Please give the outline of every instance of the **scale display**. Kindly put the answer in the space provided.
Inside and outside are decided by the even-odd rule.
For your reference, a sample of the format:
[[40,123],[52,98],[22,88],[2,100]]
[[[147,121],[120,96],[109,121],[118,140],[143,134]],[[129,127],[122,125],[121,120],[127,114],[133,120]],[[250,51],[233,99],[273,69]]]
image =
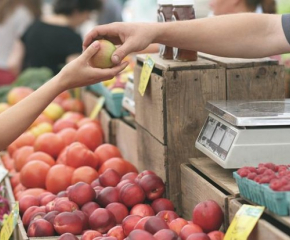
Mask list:
[[207,149],[217,156],[221,158],[223,160],[225,160],[237,134],[236,132],[227,126],[210,116],[207,119],[205,124],[199,136],[197,141]]
[[290,164],[290,100],[286,99],[281,101],[215,101],[207,102],[206,109],[210,112],[199,135],[196,140],[195,147],[205,154],[224,168],[231,169],[240,168],[244,166],[250,166],[257,167],[259,163],[272,162],[278,164]]

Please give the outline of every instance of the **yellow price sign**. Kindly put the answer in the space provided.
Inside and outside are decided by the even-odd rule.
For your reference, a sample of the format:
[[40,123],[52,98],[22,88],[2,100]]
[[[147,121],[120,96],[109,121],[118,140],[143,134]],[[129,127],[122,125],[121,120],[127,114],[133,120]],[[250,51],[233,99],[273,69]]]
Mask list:
[[98,115],[102,108],[105,102],[105,100],[104,96],[101,96],[98,100],[98,101],[95,106],[90,115],[90,119],[95,119]]
[[148,54],[144,62],[141,73],[139,85],[138,90],[143,97],[146,90],[150,77],[152,71],[155,63],[149,55]]
[[236,214],[226,233],[224,240],[247,240],[250,234],[261,216],[265,208],[264,206],[253,206],[244,204],[239,210]]
[[19,207],[18,202],[16,202],[13,208],[8,217],[4,220],[2,228],[0,234],[0,239],[3,240],[9,240],[17,223],[17,222],[19,215]]

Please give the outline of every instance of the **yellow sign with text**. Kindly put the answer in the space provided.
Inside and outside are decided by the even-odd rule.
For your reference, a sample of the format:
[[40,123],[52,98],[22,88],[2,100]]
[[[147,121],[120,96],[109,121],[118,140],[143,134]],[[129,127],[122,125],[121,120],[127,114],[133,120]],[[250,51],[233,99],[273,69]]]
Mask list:
[[138,90],[143,97],[146,90],[151,74],[152,71],[155,63],[149,55],[147,55],[146,59],[145,59],[141,73],[139,85]]
[[0,235],[0,239],[3,240],[9,240],[17,223],[17,222],[19,215],[19,207],[18,202],[16,202],[12,210],[6,219],[4,220]]
[[224,240],[247,240],[250,234],[261,216],[265,208],[266,207],[260,206],[253,206],[244,204],[239,210],[236,214],[226,233]]

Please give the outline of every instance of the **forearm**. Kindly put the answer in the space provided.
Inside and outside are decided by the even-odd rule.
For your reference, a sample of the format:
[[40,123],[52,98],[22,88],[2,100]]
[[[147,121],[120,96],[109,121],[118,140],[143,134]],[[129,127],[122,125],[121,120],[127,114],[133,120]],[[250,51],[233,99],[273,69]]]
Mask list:
[[61,76],[57,75],[27,97],[17,104],[11,107],[2,113],[0,115],[0,150],[3,150],[13,141],[27,129],[31,124],[55,97],[64,90],[60,83],[60,77]]
[[157,24],[154,42],[162,43],[171,46],[180,47],[185,49],[194,50],[220,56],[229,57],[240,57],[249,58],[264,57],[284,53],[290,51],[290,47],[283,32],[281,20],[281,16],[277,15],[255,14],[250,13],[248,14],[241,14],[227,15],[216,17],[169,23]]

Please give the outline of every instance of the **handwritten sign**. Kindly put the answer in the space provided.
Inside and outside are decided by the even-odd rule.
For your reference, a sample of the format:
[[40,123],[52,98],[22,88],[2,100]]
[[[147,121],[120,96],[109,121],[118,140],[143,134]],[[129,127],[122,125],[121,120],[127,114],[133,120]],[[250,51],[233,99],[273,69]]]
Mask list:
[[19,215],[19,207],[18,202],[16,202],[13,208],[8,217],[4,220],[2,228],[0,234],[0,239],[3,240],[9,240],[17,223],[17,222]]

